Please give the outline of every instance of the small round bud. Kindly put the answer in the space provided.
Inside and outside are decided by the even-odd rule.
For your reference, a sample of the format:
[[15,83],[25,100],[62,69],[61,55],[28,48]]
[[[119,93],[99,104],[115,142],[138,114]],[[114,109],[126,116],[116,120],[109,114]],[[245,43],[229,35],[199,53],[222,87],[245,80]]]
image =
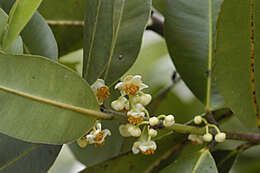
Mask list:
[[128,128],[128,130],[131,135],[131,136],[138,137],[141,135],[141,129],[139,127],[131,126]]
[[194,119],[194,123],[197,124],[201,124],[202,122],[202,117],[200,116],[195,116]]
[[174,116],[173,115],[169,115],[165,117],[165,121],[168,122],[174,122]]
[[111,106],[114,110],[119,111],[123,110],[125,106],[125,103],[119,100],[116,100],[112,102],[111,105]]
[[127,125],[120,125],[119,127],[119,131],[121,135],[122,136],[127,137],[131,136],[131,135],[128,130],[129,126],[129,124],[125,124]]
[[212,134],[208,133],[203,135],[203,140],[206,142],[211,142],[213,138]]
[[216,142],[224,142],[226,138],[226,134],[222,132],[220,133],[218,133],[215,137]]
[[152,98],[153,97],[149,94],[144,94],[140,96],[140,103],[145,106],[149,104],[151,102]]
[[157,131],[153,129],[149,129],[149,136],[153,137],[157,136],[158,131],[157,133]]
[[151,126],[155,126],[159,124],[159,119],[156,117],[151,117],[149,120],[149,122]]

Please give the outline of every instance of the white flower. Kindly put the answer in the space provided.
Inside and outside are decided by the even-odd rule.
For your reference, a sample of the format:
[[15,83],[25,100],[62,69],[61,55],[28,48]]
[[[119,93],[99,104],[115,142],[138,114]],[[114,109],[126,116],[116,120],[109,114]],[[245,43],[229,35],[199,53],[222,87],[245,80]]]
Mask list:
[[194,119],[194,123],[198,125],[202,123],[202,117],[200,116],[195,116]]
[[145,155],[155,154],[154,153],[157,147],[155,142],[153,141],[138,141],[134,143],[132,148],[132,152],[135,154],[138,154],[141,150],[141,154],[142,153]]
[[102,105],[104,101],[104,100],[108,98],[110,94],[109,88],[105,85],[104,80],[100,79],[96,79],[98,80],[92,85],[91,86],[92,89],[96,97],[99,104],[100,105]]
[[194,144],[200,145],[203,144],[203,137],[199,135],[191,134],[189,134],[188,139]]
[[159,119],[156,117],[151,117],[149,120],[149,122],[151,126],[155,126],[159,124]]
[[130,136],[139,137],[141,134],[141,129],[140,128],[133,125],[128,127],[128,132],[132,135]]
[[222,132],[220,133],[218,133],[215,137],[216,142],[224,142],[226,138],[226,134]]
[[163,121],[163,124],[165,127],[169,127],[173,125],[175,122],[174,116],[172,115],[168,115],[168,117],[167,115]]
[[141,79],[141,76],[139,75],[131,76],[133,75],[129,75],[125,77],[122,82],[119,82],[115,87],[115,89],[119,89],[121,93],[123,96],[126,95],[137,95],[138,91],[142,90],[143,89],[149,87],[143,83]]
[[134,104],[135,104],[139,103],[145,106],[146,106],[151,102],[152,98],[153,97],[149,94],[143,94],[135,96],[134,96],[132,100]]
[[144,94],[139,97],[141,97],[140,102],[141,104],[145,106],[149,104],[151,102],[152,98],[153,97],[149,94]]
[[101,130],[101,123],[97,123],[95,127],[95,128],[92,129],[86,136],[86,140],[88,144],[93,144],[102,146],[104,144],[106,136],[110,136],[111,134],[110,130],[106,129],[105,130]]
[[120,98],[116,100],[111,103],[111,106],[114,110],[121,111],[125,109],[128,110],[129,108],[129,101],[124,97],[118,97]]
[[119,131],[121,135],[121,136],[128,137],[132,135],[130,134],[128,129],[130,125],[133,125],[131,124],[127,124],[123,125],[120,125],[119,127]]
[[128,120],[131,124],[137,124],[143,121],[143,119],[145,115],[145,113],[143,111],[146,109],[140,104],[136,104],[134,108],[133,108],[129,111],[127,112]]
[[157,131],[153,129],[149,129],[149,133],[148,131],[149,136],[153,137],[157,136],[158,131],[157,133]]
[[203,140],[206,142],[211,142],[213,138],[212,134],[208,133],[203,135]]

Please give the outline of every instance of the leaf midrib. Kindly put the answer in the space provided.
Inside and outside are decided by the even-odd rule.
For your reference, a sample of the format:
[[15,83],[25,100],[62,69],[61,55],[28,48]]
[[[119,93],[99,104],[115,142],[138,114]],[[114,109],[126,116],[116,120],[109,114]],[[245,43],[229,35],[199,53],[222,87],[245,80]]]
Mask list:
[[115,46],[117,42],[119,30],[121,25],[122,18],[125,4],[125,0],[122,0],[122,5],[121,5],[119,17],[118,22],[115,33],[113,33],[113,37],[111,46],[110,53],[109,57],[108,62],[105,66],[107,66],[105,71],[104,80],[106,81],[111,64],[112,59],[114,54]]
[[19,160],[26,156],[28,154],[36,149],[41,145],[37,144],[34,144],[34,145],[25,150],[24,152],[20,154],[16,157],[2,166],[1,168],[0,166],[0,170],[3,170],[9,167]]
[[87,78],[89,70],[89,66],[91,61],[92,56],[92,52],[94,44],[96,33],[97,25],[99,18],[99,13],[101,5],[101,0],[98,0],[97,11],[96,15],[95,20],[93,31],[93,36],[92,34],[91,42],[89,50],[88,58],[86,59],[89,61],[87,61],[85,74],[86,78]]
[[64,103],[52,100],[46,98],[38,97],[40,96],[35,96],[25,92],[19,91],[15,89],[9,88],[2,85],[0,85],[0,90],[24,97],[29,99],[47,104],[62,108],[68,110],[80,113],[86,115],[91,116],[95,118],[107,119],[111,119],[112,117],[111,115],[107,114],[93,110],[80,107],[71,105]]

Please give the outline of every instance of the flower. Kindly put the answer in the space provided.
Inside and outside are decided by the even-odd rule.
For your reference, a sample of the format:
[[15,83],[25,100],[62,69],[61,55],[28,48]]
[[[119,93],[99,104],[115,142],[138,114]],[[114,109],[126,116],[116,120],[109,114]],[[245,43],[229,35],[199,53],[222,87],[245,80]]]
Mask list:
[[104,80],[100,79],[96,79],[98,80],[92,85],[91,86],[92,89],[96,97],[99,104],[100,105],[102,105],[104,101],[104,100],[108,98],[110,94],[109,88],[105,85]]
[[215,137],[216,142],[224,142],[226,138],[226,134],[222,132],[220,133],[218,133]]
[[88,144],[95,144],[96,146],[99,145],[101,146],[104,145],[105,140],[106,136],[110,136],[111,134],[110,130],[106,129],[105,130],[101,130],[101,123],[97,123],[93,129],[85,136],[87,137],[85,137]]
[[157,133],[157,131],[153,129],[149,129],[148,133],[149,135],[149,136],[153,137],[157,136],[158,131]]
[[213,134],[207,133],[203,135],[203,140],[206,142],[211,142],[213,137],[212,135]]
[[143,111],[146,109],[140,104],[136,104],[131,110],[127,112],[128,120],[131,124],[137,124],[142,122],[145,115],[145,113]]
[[141,91],[143,89],[149,87],[143,83],[141,79],[141,76],[139,75],[131,76],[133,75],[129,75],[125,77],[122,82],[119,82],[115,87],[115,89],[119,89],[121,93],[121,95],[137,95],[138,91]]
[[121,135],[121,136],[126,137],[132,136],[131,135],[128,129],[130,125],[131,126],[133,124],[124,124],[119,126],[119,131]]
[[137,154],[141,151],[142,154],[147,155],[154,154],[155,151],[157,147],[155,142],[153,141],[138,141],[134,143],[132,148],[132,152],[135,154]]
[[151,102],[152,98],[153,97],[149,94],[146,94],[142,93],[141,95],[137,95],[133,97],[133,100],[132,100],[134,104],[140,103],[141,104],[145,106],[146,106]]
[[168,117],[167,115],[163,121],[163,124],[165,127],[169,127],[173,125],[175,122],[174,116],[172,115],[168,115]]
[[195,116],[194,119],[194,123],[198,125],[202,123],[202,117],[200,116]]
[[202,136],[193,134],[189,134],[188,139],[189,140],[194,144],[199,145],[203,144],[203,137]]
[[121,111],[125,109],[126,110],[130,109],[129,108],[129,101],[124,97],[119,97],[119,98],[111,103],[111,107],[115,110],[117,111]]
[[149,122],[151,126],[155,126],[159,124],[159,119],[156,117],[151,117],[149,120]]

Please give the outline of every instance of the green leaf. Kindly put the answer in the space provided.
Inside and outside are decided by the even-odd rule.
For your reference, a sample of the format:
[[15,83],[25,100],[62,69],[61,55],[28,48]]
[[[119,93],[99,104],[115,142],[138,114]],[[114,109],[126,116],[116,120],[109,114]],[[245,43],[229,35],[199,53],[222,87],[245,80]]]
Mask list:
[[108,121],[102,121],[102,128],[105,128],[110,130],[112,134],[109,138],[108,136],[105,143],[102,147],[96,147],[93,145],[88,145],[84,148],[79,147],[77,143],[76,142],[70,145],[70,148],[73,153],[78,160],[82,163],[89,167],[107,160],[112,158],[116,156],[120,153],[122,142],[123,144],[124,137],[122,137],[119,133],[119,124],[121,124],[117,121],[106,120]]
[[38,10],[39,10],[40,14],[48,21],[51,21],[55,23],[60,23],[58,22],[65,23],[69,23],[69,25],[57,24],[59,25],[51,25],[51,28],[54,34],[58,44],[59,48],[59,56],[64,55],[72,51],[74,51],[83,47],[83,26],[77,25],[75,25],[75,22],[83,22],[84,18],[84,14],[86,10],[86,0],[62,0],[62,4],[60,0],[44,0],[41,4]]
[[169,0],[167,5],[165,17],[166,18],[165,27],[165,37],[169,52],[179,73],[184,81],[194,94],[197,97],[204,103],[205,103],[208,110],[221,104],[222,100],[216,89],[213,76],[211,73],[212,65],[211,59],[214,54],[215,28],[217,18],[222,0],[201,0],[197,1],[189,0]]
[[56,61],[58,60],[58,49],[56,41],[52,32],[50,28],[41,15],[37,12],[36,12],[31,19],[27,24],[21,33],[22,39],[23,37],[24,46],[26,47],[29,54],[38,55],[46,57]]
[[[3,34],[4,33],[7,26],[8,16],[0,7],[0,40],[2,40]],[[0,42],[0,45],[2,45],[2,42]]]
[[32,142],[54,144],[61,144],[70,142],[75,140],[86,133],[93,125],[95,119],[86,115],[101,114],[95,110],[99,109],[96,99],[90,87],[80,76],[63,66],[45,58],[37,56],[21,55],[17,56],[0,53],[0,101],[1,105],[0,118],[0,132],[19,139]]
[[167,0],[153,0],[152,3],[154,8],[155,6],[156,10],[158,10],[161,14],[165,14],[166,9],[167,5]]
[[0,134],[0,172],[3,173],[34,172],[41,173],[46,173],[48,170],[52,165],[58,155],[61,148],[61,146],[56,145],[52,145],[36,144],[24,142],[7,136],[2,134]]
[[161,173],[165,173],[174,172],[179,173],[177,172],[186,173],[217,173],[218,171],[213,158],[210,153],[207,149],[202,149],[201,151],[186,155],[186,156],[181,157],[176,161],[166,168],[159,172]]
[[[21,33],[21,35],[23,39],[24,45],[26,48],[26,52],[30,54],[38,55],[42,56],[47,57],[56,61],[57,61],[58,55],[58,49],[56,41],[52,32],[50,28],[41,15],[37,12],[36,11],[30,20],[24,28]],[[12,6],[15,1],[13,0],[7,0],[9,1],[4,0],[0,0],[0,6],[4,9],[6,13],[10,13],[9,12]],[[8,15],[7,17],[6,21],[8,19]]]
[[6,51],[9,48],[16,38],[20,33],[32,16],[40,4],[42,0],[36,0],[32,1],[24,0],[20,0],[15,2],[9,14],[9,18],[8,23],[9,23],[7,32],[6,32],[4,37],[3,40],[3,47]]
[[14,54],[23,54],[23,41],[21,37],[22,36],[18,36],[15,41],[14,41],[10,47],[7,51],[7,53]]
[[238,154],[239,153],[231,150],[218,150],[213,152],[212,153],[212,154],[216,162],[217,167],[219,172],[222,173],[229,173],[229,172],[237,158]]
[[89,83],[93,83],[99,78],[104,78],[107,84],[111,85],[119,79],[131,66],[134,63],[139,51],[141,45],[142,37],[147,22],[150,15],[151,5],[151,0],[133,0],[129,1],[125,0],[87,0],[87,5],[84,34],[84,49],[83,72],[83,76]]
[[172,135],[170,136],[165,137],[161,140],[157,141],[157,150],[156,150],[154,155],[147,156],[140,154],[135,155],[130,152],[125,153],[117,157],[111,159],[100,164],[90,167],[87,168],[80,173],[100,173],[98,172],[107,173],[120,173],[125,172],[123,173],[144,172],[149,172],[155,168],[163,159],[167,158],[172,155],[177,155],[180,150],[182,146],[183,145],[177,144],[182,138]]
[[[227,106],[231,108],[235,115],[248,127],[256,127],[256,118],[257,116],[259,126],[260,115],[259,117],[259,105],[256,104],[260,101],[260,96],[256,89],[259,88],[259,72],[260,65],[256,58],[259,55],[257,47],[259,38],[258,33],[257,20],[260,15],[257,11],[260,6],[255,5],[255,10],[250,7],[254,1],[238,1],[230,0],[223,3],[218,23],[216,47],[215,67],[216,79],[218,87],[225,101]],[[237,28],[236,32],[231,28]]]

